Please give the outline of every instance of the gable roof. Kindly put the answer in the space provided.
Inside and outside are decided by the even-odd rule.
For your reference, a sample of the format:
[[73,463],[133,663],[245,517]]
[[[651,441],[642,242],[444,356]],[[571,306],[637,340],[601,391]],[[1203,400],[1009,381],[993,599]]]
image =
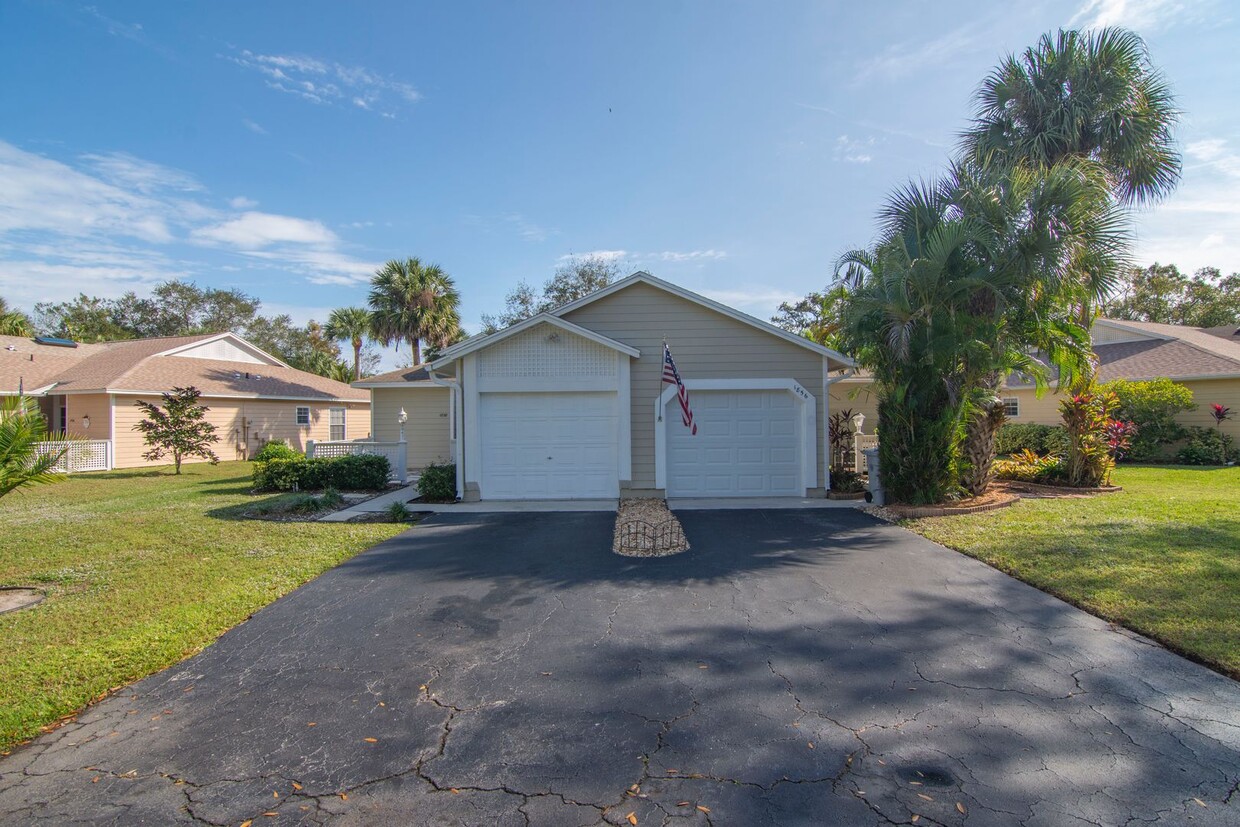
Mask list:
[[1230,341],[1199,328],[1155,323],[1100,319],[1098,323],[1144,335],[1146,340],[1095,345],[1095,353],[1099,356],[1102,377],[1108,381],[1113,378],[1143,379],[1160,377],[1181,378],[1240,376],[1240,341]]
[[834,350],[706,297],[656,277],[643,271],[637,271],[629,276],[572,302],[550,311],[554,315],[561,316],[639,283],[648,285],[709,309],[819,354],[840,363],[845,367],[856,366],[854,360]]
[[394,386],[401,387],[412,384],[433,385],[428,364],[421,364],[367,377],[351,383],[352,387],[359,388],[390,387]]
[[[175,386],[195,386],[206,396],[227,396],[364,401],[368,395],[344,383],[293,368],[232,333],[130,340],[93,344],[80,344],[75,348],[46,346],[18,337],[0,337],[0,393],[16,393],[19,376],[26,392],[65,394],[116,392],[161,393]],[[226,338],[243,350],[265,360],[265,365],[188,355],[196,347]]]
[[548,324],[635,358],[640,357],[640,350],[560,318],[557,311],[553,313],[539,313],[493,334],[482,336],[475,336],[446,349],[439,358],[428,364],[431,369],[437,369],[467,354],[493,345],[540,324]]

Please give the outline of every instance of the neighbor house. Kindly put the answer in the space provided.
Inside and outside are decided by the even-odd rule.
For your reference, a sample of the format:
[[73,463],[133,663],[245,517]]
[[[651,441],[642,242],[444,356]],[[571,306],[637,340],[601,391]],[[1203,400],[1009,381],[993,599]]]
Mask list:
[[[1210,406],[1215,403],[1230,407],[1235,417],[1222,424],[1222,430],[1240,441],[1240,332],[1235,325],[1206,329],[1174,325],[1104,319],[1096,320],[1091,332],[1094,351],[1098,360],[1098,380],[1103,383],[1119,379],[1144,380],[1166,377],[1184,385],[1192,391],[1198,409],[1181,415],[1177,421],[1186,426],[1212,426],[1216,423],[1210,414]],[[1060,423],[1059,405],[1063,398],[1060,393],[1049,391],[1039,396],[1033,385],[1010,382],[1001,392],[1008,421],[1055,425]],[[877,423],[876,400],[869,377],[860,374],[843,378],[831,387],[831,410],[848,410],[866,415],[864,429],[869,433]]]
[[231,333],[88,344],[53,339],[0,336],[0,395],[24,394],[36,398],[52,432],[107,443],[111,467],[123,468],[147,465],[142,434],[133,428],[144,416],[135,401],[160,402],[160,394],[176,387],[196,386],[209,410],[207,419],[217,427],[216,454],[223,460],[244,459],[267,440],[279,440],[303,450],[308,440],[357,440],[370,434],[369,402],[367,393],[327,378],[296,369]]
[[[371,391],[375,438],[386,441],[399,431],[401,410],[405,410],[410,462],[454,461],[459,492],[467,500],[606,498],[638,496],[699,497],[823,497],[829,485],[827,424],[829,376],[854,364],[839,353],[645,273],[636,273],[588,296],[495,333],[476,336],[450,348],[431,363],[354,383]],[[683,424],[673,385],[663,382],[665,340],[687,388],[697,427],[696,436]]]

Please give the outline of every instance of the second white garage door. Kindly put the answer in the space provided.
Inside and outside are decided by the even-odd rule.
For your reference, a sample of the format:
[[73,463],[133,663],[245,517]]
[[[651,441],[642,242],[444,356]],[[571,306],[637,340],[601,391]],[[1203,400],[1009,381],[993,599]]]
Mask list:
[[481,434],[481,498],[486,499],[582,499],[618,497],[616,393],[612,392],[577,392],[573,393],[484,393],[479,396],[479,427]]
[[681,423],[679,407],[674,397],[669,401],[664,418],[667,431],[667,496],[679,497],[803,496],[805,491],[802,474],[800,441],[801,413],[796,401],[788,391],[693,391],[689,394],[699,433],[692,435]]

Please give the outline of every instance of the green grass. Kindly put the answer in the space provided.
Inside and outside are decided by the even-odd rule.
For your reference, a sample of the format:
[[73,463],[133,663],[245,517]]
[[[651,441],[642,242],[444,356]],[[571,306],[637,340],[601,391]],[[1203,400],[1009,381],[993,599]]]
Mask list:
[[64,483],[11,494],[0,500],[0,585],[27,585],[45,589],[48,598],[37,607],[0,616],[0,751],[35,735],[40,728],[74,712],[105,692],[167,667],[211,644],[219,635],[265,605],[362,550],[408,527],[404,525],[288,522],[237,519],[241,513],[297,495],[258,497],[249,494],[250,464],[188,465],[177,478],[167,468],[76,475]]
[[969,555],[1085,609],[1164,643],[1170,648],[1240,679],[1240,468],[1138,467],[1118,468],[1113,479],[1125,491],[1083,499],[1024,500],[1010,508],[988,513],[908,521],[903,525],[931,539]]

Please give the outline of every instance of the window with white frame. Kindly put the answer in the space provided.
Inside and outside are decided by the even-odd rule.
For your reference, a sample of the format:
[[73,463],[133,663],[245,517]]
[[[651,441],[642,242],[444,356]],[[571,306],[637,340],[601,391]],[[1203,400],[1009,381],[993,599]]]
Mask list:
[[346,409],[342,407],[338,408],[331,408],[329,411],[329,439],[332,441],[344,441],[346,438]]
[[311,423],[310,408],[309,406],[296,406],[296,424],[301,425],[308,425]]
[[1009,418],[1015,418],[1020,416],[1020,409],[1019,398],[1015,397],[1004,397],[1002,400],[1005,416]]

